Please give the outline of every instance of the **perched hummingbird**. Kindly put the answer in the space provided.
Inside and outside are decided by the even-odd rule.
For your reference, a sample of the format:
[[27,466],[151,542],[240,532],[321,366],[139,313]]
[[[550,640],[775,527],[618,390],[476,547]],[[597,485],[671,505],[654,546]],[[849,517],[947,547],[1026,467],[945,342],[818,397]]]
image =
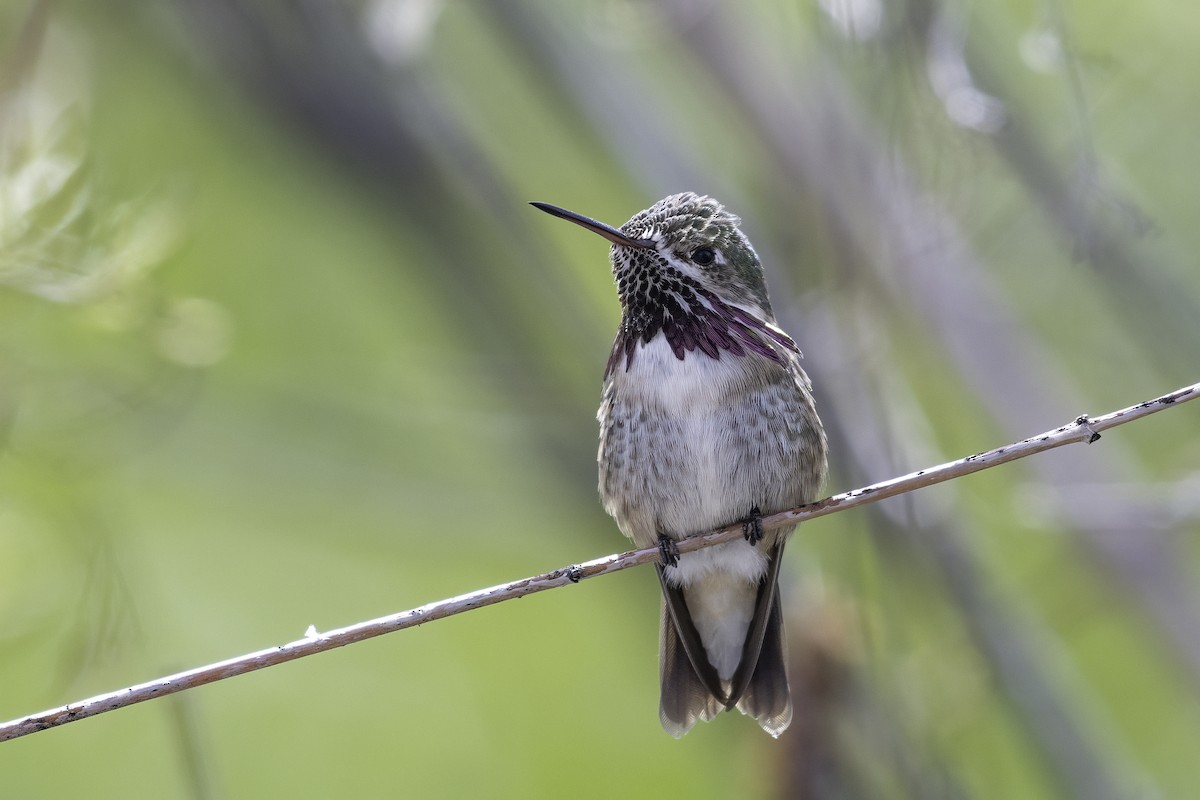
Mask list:
[[[677,738],[726,709],[736,708],[777,738],[793,717],[787,677],[778,578],[785,541],[794,528],[763,534],[760,517],[815,500],[826,475],[826,439],[796,343],[774,323],[760,260],[739,226],[740,220],[712,198],[684,193],[669,196],[634,216],[619,229],[549,204],[532,203],[538,208],[607,238],[623,316],[606,366],[600,412],[599,489],[604,508],[638,547],[660,546],[664,562],[656,567],[663,594],[660,655],[660,720],[666,731]],[[679,556],[675,539],[742,521],[745,538]]]

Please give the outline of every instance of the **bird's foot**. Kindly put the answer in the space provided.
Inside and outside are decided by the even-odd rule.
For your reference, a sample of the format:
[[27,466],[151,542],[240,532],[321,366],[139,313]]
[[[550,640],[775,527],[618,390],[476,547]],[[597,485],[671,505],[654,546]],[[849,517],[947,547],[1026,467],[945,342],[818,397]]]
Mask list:
[[677,543],[672,539],[663,534],[659,534],[658,539],[658,547],[663,565],[667,567],[675,567],[678,563],[680,554]]
[[764,536],[761,513],[760,508],[756,506],[751,509],[749,517],[742,522],[743,534],[747,542],[754,546],[758,544]]

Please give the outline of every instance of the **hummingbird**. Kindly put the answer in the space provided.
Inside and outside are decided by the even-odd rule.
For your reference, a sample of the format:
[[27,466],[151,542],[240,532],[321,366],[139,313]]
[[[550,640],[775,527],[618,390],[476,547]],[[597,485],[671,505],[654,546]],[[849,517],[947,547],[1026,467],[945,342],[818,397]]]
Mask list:
[[[600,409],[599,491],[603,507],[639,548],[658,546],[663,557],[656,567],[662,593],[660,624],[660,722],[669,735],[682,738],[699,720],[710,721],[721,711],[735,708],[777,738],[792,720],[778,582],[785,541],[795,527],[763,533],[761,517],[816,500],[827,473],[827,444],[797,343],[775,323],[761,262],[736,217],[711,197],[688,192],[667,196],[617,228],[557,206],[533,202],[540,209],[607,238],[622,316],[605,370]],[[680,555],[675,542],[684,536],[741,522],[744,538]]]

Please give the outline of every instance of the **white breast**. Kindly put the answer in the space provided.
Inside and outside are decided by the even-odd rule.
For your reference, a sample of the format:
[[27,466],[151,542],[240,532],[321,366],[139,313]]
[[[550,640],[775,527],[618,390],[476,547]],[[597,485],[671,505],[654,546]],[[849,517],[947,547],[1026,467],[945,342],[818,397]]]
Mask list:
[[630,369],[624,370],[624,360],[619,361],[614,371],[613,380],[616,389],[625,402],[645,405],[652,409],[666,412],[693,415],[710,411],[724,402],[729,382],[737,377],[743,368],[738,358],[726,352],[721,353],[721,359],[712,359],[698,350],[687,353],[685,359],[678,359],[671,349],[664,335],[660,333],[647,344],[638,344]]
[[[724,352],[718,361],[698,351],[688,353],[685,361],[676,358],[662,334],[638,348],[628,372],[619,364],[613,376],[614,387],[624,403],[644,407],[648,413],[670,416],[678,427],[673,441],[660,443],[660,447],[682,450],[682,458],[672,460],[686,466],[675,478],[679,483],[676,490],[658,498],[658,511],[672,536],[707,530],[748,514],[750,502],[730,484],[734,455],[728,451],[728,439],[723,433],[738,396],[730,394],[731,384],[740,380],[746,365],[743,359]],[[668,576],[673,584],[687,586],[714,573],[731,573],[754,583],[762,576],[767,561],[760,550],[742,540],[685,555]]]

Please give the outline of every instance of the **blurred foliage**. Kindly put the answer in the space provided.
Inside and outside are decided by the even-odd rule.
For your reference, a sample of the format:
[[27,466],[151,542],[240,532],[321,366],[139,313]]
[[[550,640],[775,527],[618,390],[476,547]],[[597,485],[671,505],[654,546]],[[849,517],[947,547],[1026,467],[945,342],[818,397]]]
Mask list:
[[[594,407],[617,310],[602,244],[527,208],[526,200],[552,201],[616,224],[667,193],[689,189],[716,195],[740,215],[767,265],[779,318],[804,347],[833,446],[834,492],[1143,400],[1196,380],[1200,344],[1194,81],[1200,9],[1177,3],[822,0],[786,3],[361,0],[106,2],[15,0],[0,7],[0,711],[5,719],[330,628],[624,548],[594,497]],[[797,723],[778,743],[731,715],[673,742],[657,726],[657,583],[641,569],[487,610],[0,745],[5,797],[635,796],[865,798],[1187,797],[1200,775],[1200,592],[1196,590],[1200,424],[1188,406],[1061,451],[804,527],[791,547],[787,586]]]

